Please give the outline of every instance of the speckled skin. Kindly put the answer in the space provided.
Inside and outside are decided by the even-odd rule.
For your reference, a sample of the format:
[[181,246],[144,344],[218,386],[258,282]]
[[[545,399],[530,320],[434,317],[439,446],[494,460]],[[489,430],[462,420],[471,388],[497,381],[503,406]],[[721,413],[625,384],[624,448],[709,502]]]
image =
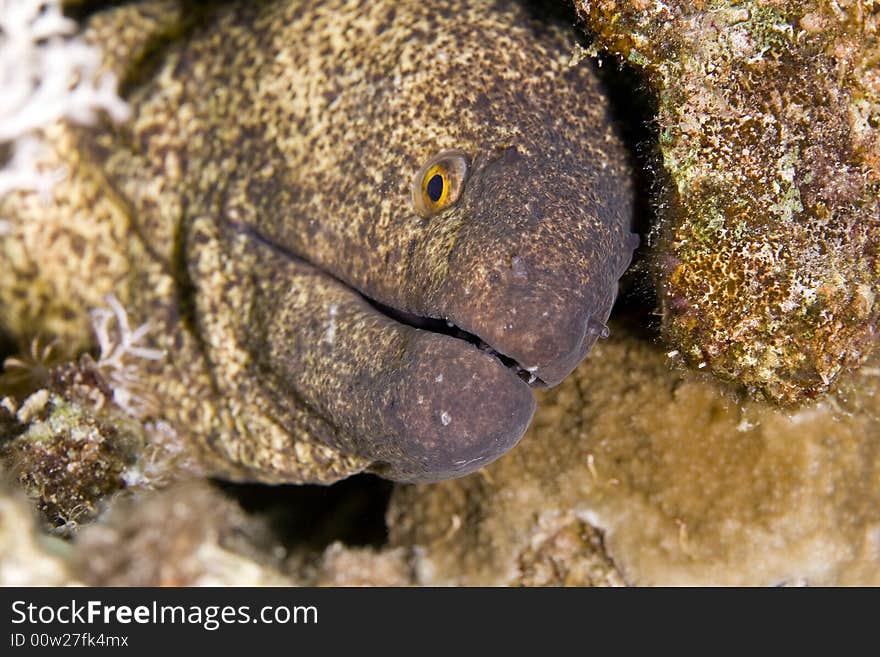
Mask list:
[[[569,66],[575,35],[538,22],[517,4],[468,2],[335,2],[233,3],[199,18],[195,27],[151,18],[152,40],[121,30],[149,10],[138,6],[110,11],[93,22],[94,38],[106,44],[111,65],[143,63],[123,71],[135,118],[126,126],[80,138],[78,149],[95,157],[134,231],[126,302],[137,317],[156,323],[169,360],[143,367],[162,412],[190,441],[210,472],[235,479],[329,482],[365,468],[402,481],[430,481],[466,474],[501,456],[521,438],[535,408],[531,389],[498,359],[462,339],[413,327],[379,311],[364,297],[410,315],[445,320],[478,337],[547,384],[556,384],[580,362],[601,331],[635,243],[628,229],[632,195],[625,155],[607,117],[607,103],[588,64]],[[412,206],[410,189],[415,172],[436,152],[452,148],[466,152],[471,168],[457,204],[434,217],[422,218]],[[157,56],[146,56],[165,36],[176,40]]]

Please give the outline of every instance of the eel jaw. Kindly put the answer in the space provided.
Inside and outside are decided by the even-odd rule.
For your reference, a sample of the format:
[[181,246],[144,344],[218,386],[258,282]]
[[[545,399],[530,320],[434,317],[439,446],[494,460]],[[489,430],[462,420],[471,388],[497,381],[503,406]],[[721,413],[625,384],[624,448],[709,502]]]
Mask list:
[[[321,435],[316,438],[330,447],[370,462],[367,470],[393,480],[410,483],[431,482],[467,475],[503,456],[516,445],[529,426],[537,404],[531,388],[495,354],[479,349],[475,338],[461,339],[442,321],[443,333],[429,330],[439,323],[407,315],[371,301],[364,293],[268,240],[251,227],[229,223],[224,224],[228,266],[234,270],[250,299],[246,315],[242,316],[242,339],[253,359],[254,372],[269,398],[274,400],[279,418],[288,418],[294,430],[300,408],[320,418]],[[225,308],[227,314],[239,312],[230,306],[206,304],[202,312],[209,318]],[[213,288],[199,289],[199,297],[212,298]],[[212,254],[211,250],[194,249],[194,254]]]
[[511,372],[533,389],[539,389],[549,387],[536,373],[538,368],[533,366],[529,367],[524,366],[514,358],[498,350],[478,336],[465,330],[448,320],[418,316],[380,303],[365,297],[368,302],[381,313],[402,324],[421,330],[449,336],[470,343],[482,352],[494,357]]
[[374,462],[369,471],[405,483],[428,483],[468,475],[503,456],[518,443],[530,423],[536,407],[536,400],[530,388],[495,358],[458,339],[425,331],[415,331],[406,359],[395,378],[386,385],[370,412],[382,416],[384,425],[390,429],[384,433],[390,440],[383,445],[372,444]]
[[[498,336],[492,343],[452,321],[413,314],[378,302],[360,293],[370,311],[413,335],[415,345],[408,349],[405,365],[394,383],[387,383],[389,404],[379,404],[380,411],[395,423],[396,445],[393,458],[378,457],[370,471],[401,482],[431,482],[468,475],[502,456],[516,444],[527,429],[537,405],[533,390],[557,384],[581,362],[597,338],[608,335],[604,323],[594,317],[607,317],[614,297],[613,291],[591,305],[578,297],[550,296],[557,304],[545,303],[549,295],[518,295],[519,308],[548,309],[527,314],[535,319],[519,323],[518,330],[505,332],[497,314],[478,311],[490,307],[479,304],[460,315],[463,321],[479,325],[482,334]],[[534,365],[527,365],[510,354],[526,354]],[[514,307],[511,302],[501,307]]]
[[542,385],[535,377],[477,338],[442,320],[419,317],[363,298],[370,310],[411,335],[405,358],[401,359],[393,380],[387,380],[377,387],[383,391],[368,411],[383,416],[386,429],[382,434],[395,437],[382,445],[373,444],[369,449],[375,462],[368,470],[381,476],[406,483],[429,483],[468,475],[503,456],[518,443],[528,427],[536,408],[536,400],[531,388]]

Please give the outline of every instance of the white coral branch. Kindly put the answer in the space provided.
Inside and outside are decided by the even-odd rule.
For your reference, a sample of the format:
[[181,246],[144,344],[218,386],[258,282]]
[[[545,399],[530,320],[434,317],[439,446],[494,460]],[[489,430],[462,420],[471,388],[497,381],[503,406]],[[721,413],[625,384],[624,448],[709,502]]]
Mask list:
[[[133,330],[131,329],[126,311],[114,294],[108,294],[104,299],[111,309],[96,309],[92,311],[93,326],[99,341],[100,352],[98,367],[119,368],[124,367],[123,359],[128,355],[151,360],[159,360],[165,355],[161,350],[146,348],[138,345],[151,328],[148,322]],[[117,339],[111,338],[111,328],[115,319]]]
[[148,322],[132,330],[126,311],[115,295],[109,294],[104,298],[109,308],[96,309],[91,312],[93,329],[98,340],[100,352],[96,366],[108,376],[113,392],[113,402],[133,417],[141,417],[146,409],[146,401],[141,393],[141,388],[138,364],[138,360],[161,360],[166,354],[161,350],[145,347],[141,343],[152,328]]
[[116,95],[117,80],[111,73],[99,74],[101,55],[98,49],[85,43],[76,33],[76,22],[62,16],[60,0],[0,0],[0,146],[5,145],[10,153],[8,161],[0,164],[0,196],[14,189],[36,190],[45,193],[54,183],[52,177],[38,171],[35,160],[38,155],[37,138],[41,130],[59,120],[66,119],[81,123],[92,123],[98,111],[103,110],[115,121],[124,121],[130,114],[129,106]]

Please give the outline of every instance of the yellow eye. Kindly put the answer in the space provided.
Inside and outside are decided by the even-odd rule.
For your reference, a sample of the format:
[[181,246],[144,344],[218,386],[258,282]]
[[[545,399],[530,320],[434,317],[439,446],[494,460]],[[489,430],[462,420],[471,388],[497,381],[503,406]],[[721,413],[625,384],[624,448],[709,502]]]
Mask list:
[[430,159],[418,172],[413,182],[413,202],[416,210],[423,216],[431,216],[441,211],[456,202],[460,196],[467,171],[467,159],[464,153],[460,151],[446,150],[439,153]]
[[422,188],[423,199],[426,206],[445,207],[449,194],[449,182],[446,174],[442,166],[435,164],[428,171],[424,176],[422,182],[423,190]]

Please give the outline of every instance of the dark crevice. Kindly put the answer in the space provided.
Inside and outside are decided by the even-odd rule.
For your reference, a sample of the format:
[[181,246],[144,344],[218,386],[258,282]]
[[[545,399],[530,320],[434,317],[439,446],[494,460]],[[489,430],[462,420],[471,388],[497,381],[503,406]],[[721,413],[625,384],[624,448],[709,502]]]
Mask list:
[[19,349],[18,345],[12,336],[5,331],[2,325],[2,320],[0,320],[0,374],[3,370],[3,363],[5,359],[18,353]]
[[572,2],[561,2],[558,0],[517,0],[520,5],[525,9],[533,20],[539,25],[555,24],[568,25],[574,25],[578,22],[575,8]]
[[103,11],[130,3],[130,0],[80,0],[77,2],[68,2],[63,4],[63,13],[67,16],[79,22],[83,22],[97,12]]
[[337,540],[348,546],[382,548],[387,542],[387,529],[385,517],[393,486],[391,482],[366,473],[346,479],[330,486],[318,485],[281,485],[239,484],[217,481],[216,485],[238,502],[246,512],[264,518],[279,541],[289,550],[298,549],[321,551]]
[[[640,72],[617,58],[601,51],[595,62],[597,72],[609,97],[612,118],[628,152],[635,192],[632,230],[640,236],[640,245],[635,252],[632,263],[620,281],[620,292],[612,313],[612,319],[623,325],[635,336],[651,342],[659,340],[660,330],[659,304],[650,256],[652,240],[659,219],[658,210],[665,187],[661,154],[659,150],[659,127],[657,121],[657,97]],[[587,33],[588,40],[593,36]]]

